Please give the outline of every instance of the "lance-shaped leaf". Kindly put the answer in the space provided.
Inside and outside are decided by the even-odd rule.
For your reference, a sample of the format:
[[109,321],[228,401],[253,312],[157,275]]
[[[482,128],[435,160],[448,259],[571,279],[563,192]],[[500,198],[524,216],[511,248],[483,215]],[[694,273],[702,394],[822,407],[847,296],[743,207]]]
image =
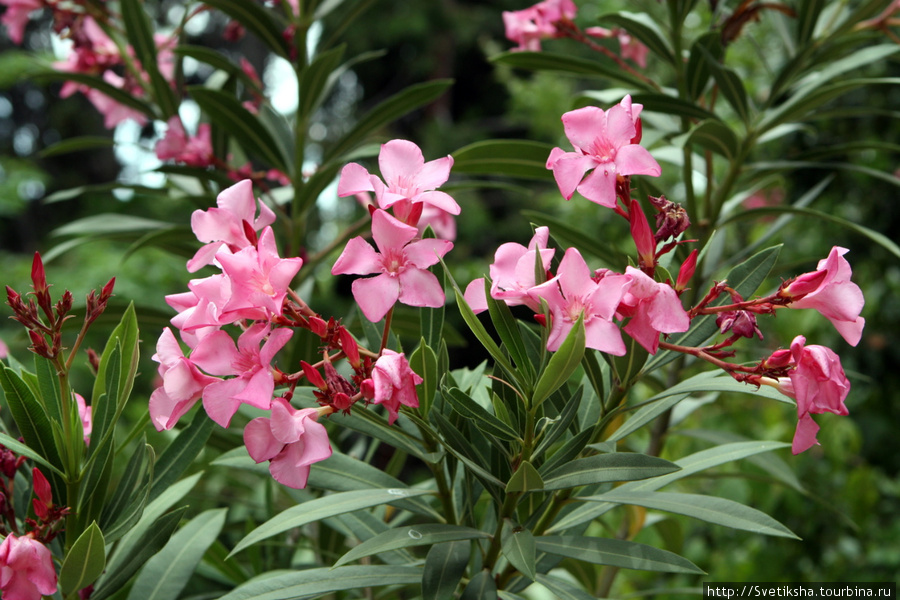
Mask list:
[[282,29],[271,16],[272,12],[263,8],[261,4],[239,0],[209,0],[206,4],[224,12],[257,36],[269,49],[286,59],[290,59],[290,53],[287,42],[282,35]]
[[238,65],[234,63],[221,53],[215,50],[201,46],[186,45],[182,44],[173,50],[177,55],[189,57],[209,65],[228,74],[229,76],[238,78],[247,88],[262,91],[258,89],[258,84]]
[[536,579],[538,583],[542,585],[552,592],[560,600],[595,600],[595,597],[574,584],[561,578],[542,574],[538,574]]
[[422,581],[422,592],[424,600],[441,600],[452,597],[466,569],[469,559],[471,544],[468,540],[459,540],[432,545],[426,557]]
[[300,94],[298,109],[298,118],[307,119],[312,115],[324,99],[334,78],[335,72],[340,65],[346,47],[342,45],[318,55],[309,66],[304,69],[301,75],[299,84]]
[[422,383],[416,386],[416,394],[418,398],[420,414],[427,416],[432,406],[438,382],[438,368],[437,357],[434,351],[426,342],[423,336],[419,345],[409,357],[409,364],[411,369],[422,378]]
[[625,255],[621,254],[612,246],[605,245],[596,235],[589,234],[573,226],[569,221],[534,211],[522,210],[522,215],[535,225],[549,227],[552,237],[562,246],[573,246],[577,248],[584,254],[596,256],[602,260],[608,267],[623,272],[628,263]]
[[154,478],[149,497],[151,501],[177,481],[197,456],[203,449],[216,424],[206,415],[205,411],[198,411],[188,426],[181,430],[176,438],[169,444],[156,461],[154,468]]
[[721,42],[721,34],[717,31],[712,31],[698,37],[691,47],[688,61],[685,72],[685,76],[688,94],[694,100],[698,99],[704,91],[711,74],[709,63],[705,57],[705,53],[710,53],[716,60],[721,60],[724,54],[724,49]]
[[489,412],[465,393],[455,388],[443,388],[442,392],[443,396],[458,413],[471,421],[478,428],[485,433],[507,441],[520,439],[519,434],[507,424]]
[[60,476],[64,475],[63,471],[49,462],[40,454],[30,447],[5,433],[0,432],[0,444],[17,454],[24,456],[49,469]]
[[653,53],[671,64],[675,65],[675,56],[666,39],[665,35],[656,24],[655,19],[645,13],[634,13],[626,11],[618,11],[620,12],[603,15],[598,19],[602,22],[610,22],[620,26],[650,49]]
[[556,352],[554,352],[547,365],[535,385],[531,401],[532,408],[538,406],[565,383],[578,367],[585,352],[586,335],[583,316],[581,314]]
[[69,80],[92,88],[102,93],[118,103],[141,112],[152,120],[158,118],[152,106],[134,95],[107,83],[101,77],[79,73],[58,71],[36,74],[35,79],[39,81],[44,79],[59,80]]
[[190,94],[210,120],[234,137],[244,149],[267,165],[288,173],[289,169],[284,157],[279,153],[276,141],[258,118],[247,110],[232,93],[195,86],[188,89]]
[[328,567],[307,569],[273,577],[252,580],[223,596],[218,600],[283,600],[316,597],[338,591],[394,585],[409,585],[419,582],[422,577],[422,568],[414,566],[382,565],[361,565],[333,568]]
[[60,590],[64,596],[84,588],[93,583],[102,573],[106,564],[105,544],[103,535],[95,521],[78,538],[67,553],[60,570],[59,579]]
[[706,61],[709,69],[722,95],[735,111],[744,123],[749,122],[749,103],[746,92],[741,79],[734,71],[720,63],[718,59],[701,44],[697,49]]
[[178,102],[170,85],[162,75],[158,67],[158,51],[148,17],[143,8],[143,3],[139,0],[120,0],[123,21],[128,39],[133,49],[143,71],[149,76],[152,94],[162,113],[163,120],[167,120],[178,112]]
[[692,517],[711,523],[767,535],[800,539],[793,532],[770,516],[760,511],[729,499],[695,494],[659,492],[618,492],[614,490],[608,494],[582,497],[579,500],[605,502],[638,506]]
[[659,93],[657,94],[637,94],[632,97],[633,103],[638,103],[643,105],[643,112],[654,112],[699,120],[718,119],[718,116],[706,109],[699,106],[693,102],[676,97]]
[[0,383],[3,389],[9,409],[26,444],[47,462],[58,472],[62,470],[63,466],[59,450],[56,446],[51,424],[42,405],[32,392],[30,388],[16,372],[4,365],[0,365]]
[[634,453],[616,453],[612,454],[601,454],[572,461],[555,469],[544,476],[544,490],[555,490],[600,483],[641,480],[669,474],[679,470],[678,465],[657,457]]
[[509,51],[493,57],[489,59],[496,64],[535,71],[549,71],[572,75],[603,78],[623,83],[644,91],[656,91],[652,85],[616,66],[608,65],[600,61],[584,59],[569,55],[547,52]]
[[730,159],[737,155],[739,144],[739,140],[733,130],[721,120],[715,119],[701,122],[692,127],[689,132],[674,139],[674,143],[687,147],[696,145]]
[[330,517],[371,507],[396,502],[401,499],[434,493],[429,490],[419,490],[407,488],[392,488],[390,489],[373,489],[359,490],[326,495],[319,498],[298,504],[283,511],[253,530],[238,543],[228,556],[231,556],[260,541],[298,527]]
[[227,508],[206,510],[179,529],[159,552],[149,559],[137,578],[128,595],[128,600],[175,600],[193,576],[194,572],[207,550],[215,541],[225,523]]
[[513,567],[531,580],[536,580],[536,551],[535,538],[528,529],[517,526],[508,519],[506,519],[503,526],[501,551]]
[[77,152],[82,152],[98,148],[112,148],[115,143],[113,139],[108,137],[94,136],[79,136],[70,138],[54,143],[38,153],[41,158],[47,158]]
[[540,490],[544,488],[544,483],[540,474],[529,461],[522,461],[508,482],[506,488],[507,493],[517,492],[521,493]]
[[453,169],[455,173],[483,174],[488,175],[504,175],[513,177],[548,181],[552,180],[552,172],[546,168],[547,159],[553,147],[549,144],[527,140],[484,140],[466,146],[453,153],[454,162]]
[[700,574],[705,573],[688,560],[676,554],[650,546],[623,540],[577,536],[544,536],[536,538],[537,550],[590,563],[625,568],[662,572]]
[[498,592],[495,580],[489,569],[481,569],[468,583],[459,600],[493,600],[498,597]]
[[476,529],[454,525],[440,524],[423,524],[412,526],[404,526],[391,529],[368,540],[355,547],[341,557],[333,566],[338,567],[355,560],[382,552],[415,546],[426,545],[460,540],[483,539],[490,538],[489,534]]

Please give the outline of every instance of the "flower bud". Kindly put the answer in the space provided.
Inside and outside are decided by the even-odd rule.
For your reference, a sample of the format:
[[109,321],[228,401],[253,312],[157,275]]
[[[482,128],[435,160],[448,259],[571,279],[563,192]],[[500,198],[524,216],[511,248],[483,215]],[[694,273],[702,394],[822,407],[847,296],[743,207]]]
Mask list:
[[351,334],[342,326],[340,326],[338,331],[341,348],[346,356],[349,363],[356,369],[360,367],[361,363],[358,344]]
[[52,505],[52,494],[51,487],[47,479],[39,469],[35,467],[33,470],[33,486],[35,495],[43,502],[48,505]]
[[303,369],[304,374],[309,382],[324,392],[328,390],[328,387],[325,380],[317,370],[309,364],[304,361],[300,361],[301,368]]
[[680,267],[675,287],[674,288],[677,293],[680,294],[687,288],[687,285],[694,274],[696,268],[698,252],[695,248],[685,260]]
[[631,233],[636,245],[639,256],[639,265],[644,272],[652,272],[656,265],[656,240],[650,229],[646,216],[637,200],[632,199],[629,212],[629,216],[631,227]]

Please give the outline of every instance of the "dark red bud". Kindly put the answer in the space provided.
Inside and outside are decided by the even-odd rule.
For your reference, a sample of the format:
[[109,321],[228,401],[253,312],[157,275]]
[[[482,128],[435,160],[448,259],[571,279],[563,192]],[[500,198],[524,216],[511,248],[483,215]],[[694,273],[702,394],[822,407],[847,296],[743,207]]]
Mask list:
[[631,140],[631,144],[640,144],[642,137],[642,121],[639,116],[634,122],[636,134]]
[[341,325],[339,328],[339,336],[341,348],[346,356],[349,362],[354,368],[358,368],[361,364],[358,344],[351,334]]
[[682,293],[686,288],[690,280],[693,276],[695,272],[698,254],[698,250],[694,249],[685,260],[680,267],[675,286],[674,288],[677,293]]
[[304,361],[300,361],[300,364],[306,378],[311,384],[323,391],[327,391],[328,387],[322,375],[312,366]]
[[258,242],[258,238],[256,232],[253,227],[253,225],[246,220],[242,220],[243,232],[248,241],[251,246],[257,246]]
[[115,283],[115,277],[112,277],[104,286],[101,291],[100,296],[100,302],[105,304],[112,295],[113,290]]
[[40,294],[47,291],[48,287],[44,267],[39,252],[35,252],[33,260],[31,275],[34,291],[38,294]]
[[44,502],[36,498],[32,500],[32,501],[35,514],[40,521],[47,522],[49,515],[49,510],[47,506]]

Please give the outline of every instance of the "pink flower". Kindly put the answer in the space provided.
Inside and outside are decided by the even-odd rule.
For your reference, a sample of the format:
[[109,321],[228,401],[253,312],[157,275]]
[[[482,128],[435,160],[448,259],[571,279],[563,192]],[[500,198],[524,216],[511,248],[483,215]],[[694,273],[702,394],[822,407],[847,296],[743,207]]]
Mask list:
[[557,25],[560,21],[572,21],[575,17],[577,10],[573,0],[545,0],[526,9],[518,11],[504,11],[502,15],[505,27],[505,34],[508,39],[518,44],[515,50],[541,51],[540,39],[559,37]]
[[618,308],[618,314],[631,319],[623,329],[652,355],[658,350],[660,332],[665,334],[688,331],[690,324],[690,317],[684,309],[674,289],[669,284],[657,282],[640,270],[629,266],[626,270],[626,275],[632,279],[633,284],[628,290]]
[[[568,201],[576,190],[588,199],[601,205],[612,208],[616,207],[616,186],[617,176],[640,175],[660,176],[660,166],[644,148],[633,142],[638,134],[637,123],[643,105],[637,104],[632,105],[630,96],[626,96],[619,104],[606,111],[596,107],[587,107],[566,113],[562,118],[566,135],[574,147],[575,152],[566,152],[557,147],[552,150],[547,162],[547,168],[552,170],[561,193]],[[584,174],[593,169],[586,178]]]
[[408,362],[403,353],[397,353],[389,349],[385,349],[374,365],[372,371],[372,386],[362,386],[365,391],[370,391],[373,403],[384,405],[389,414],[389,424],[393,424],[398,417],[400,405],[417,408],[419,404],[415,386],[422,383],[423,379],[411,369]]
[[9,349],[6,343],[1,339],[0,340],[0,359],[6,359],[9,354]]
[[43,0],[2,0],[1,4],[7,7],[5,12],[0,20],[7,28],[10,39],[16,44],[21,44],[24,37],[24,32],[31,12],[41,9],[44,5]]
[[361,236],[351,239],[332,268],[332,275],[345,274],[364,275],[374,273],[380,273],[375,277],[355,280],[352,285],[352,292],[364,315],[372,322],[379,322],[398,300],[403,304],[419,307],[441,307],[444,302],[443,290],[436,276],[426,269],[432,266],[453,247],[452,241],[432,239],[412,241],[417,235],[416,228],[402,223],[383,210],[378,209],[373,214],[372,225],[373,237],[380,253],[375,251]]
[[[199,241],[206,243],[188,263],[188,272],[194,272],[206,265],[213,263],[214,257],[219,248],[225,245],[234,253],[255,244],[256,233],[275,221],[275,214],[265,203],[254,198],[252,184],[248,178],[222,191],[217,198],[217,206],[204,211],[198,210],[193,213],[191,219],[192,229]],[[254,235],[252,241],[248,236],[252,231]],[[259,206],[259,217],[255,215]]]
[[302,258],[281,258],[278,254],[272,227],[265,227],[256,247],[249,246],[232,255],[221,250],[216,256],[231,284],[231,295],[222,310],[223,316],[231,322],[241,318],[252,319],[268,319],[273,315],[280,315],[291,282],[303,264]]
[[165,301],[180,314],[171,319],[171,323],[180,330],[181,338],[192,349],[202,337],[231,322],[222,316],[222,312],[231,296],[231,282],[225,274],[216,274],[206,278],[192,280],[187,284],[190,291],[166,296]]
[[819,261],[816,271],[801,275],[779,291],[779,296],[797,299],[790,302],[787,306],[795,309],[810,308],[815,309],[831,321],[834,326],[846,341],[855,347],[859,343],[866,320],[859,316],[864,304],[864,297],[859,287],[850,281],[852,272],[849,264],[843,257],[849,250],[835,246],[827,258]]
[[[489,268],[491,283],[491,297],[498,300],[503,300],[508,306],[525,305],[537,312],[540,308],[539,301],[531,297],[528,293],[536,284],[536,253],[540,253],[542,266],[545,271],[549,269],[555,250],[546,248],[549,238],[549,228],[538,226],[527,248],[517,243],[511,242],[502,244],[495,253],[494,262]],[[465,300],[476,313],[487,310],[483,278],[478,278],[468,285],[465,292]]]
[[791,345],[791,361],[796,367],[789,372],[789,380],[779,378],[781,392],[797,400],[798,423],[793,440],[792,447],[793,454],[798,454],[819,443],[816,438],[819,427],[810,415],[828,412],[846,416],[849,412],[844,403],[851,387],[841,366],[840,359],[831,349],[819,345],[805,346],[805,336],[796,336]]
[[[447,181],[453,162],[451,155],[425,163],[421,149],[415,144],[405,140],[392,140],[381,146],[379,157],[379,166],[385,182],[358,164],[352,162],[343,168],[338,185],[338,195],[342,197],[367,192],[374,192],[379,208],[387,209],[399,202],[406,204],[425,203],[454,215],[460,214],[460,208],[452,197],[435,189]],[[409,206],[405,206],[403,211],[409,211]]]
[[82,426],[84,442],[89,445],[90,435],[92,431],[92,407],[87,405],[85,399],[79,394],[75,393],[74,395],[76,400],[79,416]]
[[237,377],[216,381],[206,386],[202,393],[204,407],[209,417],[222,426],[228,428],[231,419],[242,403],[266,410],[270,408],[274,389],[274,378],[271,362],[292,336],[292,329],[280,328],[270,332],[270,326],[266,323],[254,323],[240,336],[237,345],[225,331],[216,331],[201,339],[191,355],[191,360],[199,367],[208,373],[223,376],[233,375]]
[[43,596],[55,594],[57,590],[57,578],[49,549],[40,542],[28,536],[19,537],[11,533],[0,544],[0,587],[4,600],[39,600]]
[[179,117],[174,115],[168,122],[168,129],[164,137],[158,142],[155,149],[157,157],[161,160],[173,160],[191,167],[204,168],[213,164],[215,160],[211,138],[211,129],[209,124],[203,123],[198,126],[197,136],[188,136]]
[[255,462],[270,461],[269,470],[275,480],[289,487],[297,489],[306,487],[311,465],[331,456],[332,450],[325,427],[316,421],[319,414],[319,409],[311,408],[296,410],[283,398],[276,398],[272,403],[272,417],[259,417],[249,422],[244,430],[244,439],[248,452]]
[[171,429],[181,416],[188,412],[201,395],[207,386],[220,380],[201,373],[192,361],[184,356],[180,346],[170,328],[164,328],[157,344],[157,353],[151,358],[160,364],[158,371],[164,383],[152,393],[149,402],[149,409],[152,421],[157,430]]
[[552,326],[547,345],[548,350],[557,351],[579,318],[583,319],[586,336],[586,346],[614,355],[621,356],[627,352],[618,327],[612,320],[624,294],[631,284],[630,278],[620,275],[606,275],[597,282],[578,250],[569,247],[560,263],[557,276],[530,290],[529,295],[536,301],[542,298],[546,300],[551,311]]

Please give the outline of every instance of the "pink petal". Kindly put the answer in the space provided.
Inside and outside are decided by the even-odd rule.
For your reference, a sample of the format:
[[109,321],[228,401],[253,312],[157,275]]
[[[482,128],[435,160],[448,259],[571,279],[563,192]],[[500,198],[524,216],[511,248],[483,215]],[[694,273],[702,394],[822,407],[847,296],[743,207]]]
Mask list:
[[442,257],[453,248],[453,243],[449,241],[431,238],[412,242],[405,247],[404,250],[408,261],[419,268],[426,268],[434,265],[439,262],[439,257]]
[[283,443],[276,439],[271,430],[270,419],[265,417],[260,417],[250,421],[244,428],[243,437],[245,445],[252,459],[257,463],[271,459],[278,455],[284,447]]
[[417,229],[401,222],[382,209],[377,209],[373,215],[372,220],[372,227],[373,237],[380,252],[383,254],[391,249],[401,248],[417,236]]
[[374,192],[375,190],[370,179],[370,175],[368,171],[360,165],[355,163],[349,163],[342,168],[338,185],[338,196],[343,197],[357,194],[363,192]]
[[434,189],[444,184],[448,179],[454,161],[452,156],[448,156],[430,161],[424,164],[417,174],[415,178],[417,185],[420,189]]
[[357,237],[350,240],[334,265],[331,271],[332,275],[347,274],[364,275],[381,272],[382,268],[380,255],[361,237]]
[[616,356],[622,356],[626,354],[626,348],[619,327],[614,323],[605,319],[593,318],[585,325],[586,341],[586,347],[591,348]]
[[819,427],[807,412],[800,417],[797,425],[792,443],[792,453],[796,455],[801,453],[815,445],[819,444],[816,437]]
[[208,385],[203,391],[203,406],[210,418],[224,428],[228,428],[232,418],[240,406],[240,401],[233,398],[242,391],[246,383],[240,379],[229,379]]
[[[425,164],[424,157],[419,147],[411,141],[397,139],[389,141],[381,147],[378,162],[383,177],[388,186],[392,187],[398,184],[401,180],[405,179],[412,182]],[[402,184],[398,187],[406,188],[407,186]]]
[[445,298],[442,287],[435,275],[429,271],[408,268],[399,275],[400,285],[399,301],[409,306],[438,308],[443,306]]
[[848,343],[853,346],[857,346],[860,340],[865,324],[865,318],[859,317],[853,321],[842,321],[830,319],[835,328],[844,339]]
[[636,131],[630,108],[630,97],[628,97],[628,103],[627,107],[620,104],[614,106],[609,109],[606,114],[607,118],[607,127],[605,135],[608,141],[616,148],[620,148],[631,143],[631,139],[635,137]]
[[592,273],[578,250],[573,247],[568,249],[560,263],[557,273],[557,277],[563,294],[569,302],[577,298],[586,298],[596,290],[597,284],[591,279]]
[[586,171],[595,166],[595,161],[592,157],[580,155],[575,153],[566,153],[558,158],[552,165],[553,174],[562,195],[566,200],[570,200],[584,177]]
[[400,283],[398,279],[385,273],[372,278],[354,280],[351,288],[354,298],[367,319],[375,323],[379,322],[396,302],[400,294]]
[[204,337],[191,354],[191,361],[208,373],[216,375],[236,375],[233,364],[240,359],[240,353],[230,335],[224,331],[218,330]]
[[607,117],[603,110],[597,107],[589,106],[563,114],[562,119],[566,136],[573,145],[587,154],[591,154],[590,149],[597,139],[606,137]]
[[461,209],[455,200],[447,193],[440,191],[427,191],[415,196],[414,200],[433,206],[453,215],[460,215]]
[[488,309],[484,284],[484,278],[478,278],[469,283],[466,288],[464,295],[464,299],[471,309],[477,314]]
[[661,175],[661,167],[645,148],[636,144],[629,144],[618,149],[615,160],[617,170],[619,174],[626,175],[647,175],[657,177]]
[[609,163],[599,164],[584,180],[576,189],[586,198],[602,206],[610,208],[615,208],[616,204],[616,164],[611,162]]

